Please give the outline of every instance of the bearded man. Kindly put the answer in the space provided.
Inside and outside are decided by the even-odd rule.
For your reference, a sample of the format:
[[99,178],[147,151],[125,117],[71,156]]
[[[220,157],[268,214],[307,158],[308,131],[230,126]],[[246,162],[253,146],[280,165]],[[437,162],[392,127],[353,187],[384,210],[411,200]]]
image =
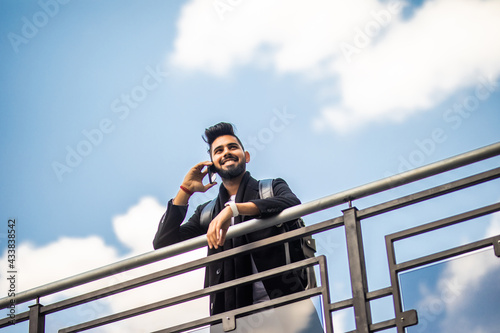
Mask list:
[[[250,155],[244,148],[242,143],[236,135],[232,124],[222,122],[206,129],[204,139],[208,146],[211,161],[201,162],[191,168],[185,177],[176,196],[168,202],[167,210],[161,219],[153,244],[155,250],[187,239],[206,234],[208,246],[208,255],[216,253],[282,233],[282,226],[273,226],[228,240],[225,238],[228,229],[233,225],[255,218],[266,218],[277,214],[290,207],[301,203],[283,179],[277,178],[272,181],[273,197],[262,199],[259,194],[259,181],[253,178],[245,167],[250,161]],[[289,272],[282,275],[216,293],[210,296],[210,314],[212,315],[276,298],[304,290],[304,282],[296,272]],[[205,287],[212,286],[263,271],[285,265],[286,261],[285,245],[281,244],[238,256],[214,263],[207,267],[205,277]],[[209,167],[215,170],[223,181],[213,207],[213,220],[204,223],[201,217],[203,210],[210,202],[200,204],[187,222],[182,224],[187,214],[189,198],[197,192],[205,192],[217,183],[202,183],[209,172]]]

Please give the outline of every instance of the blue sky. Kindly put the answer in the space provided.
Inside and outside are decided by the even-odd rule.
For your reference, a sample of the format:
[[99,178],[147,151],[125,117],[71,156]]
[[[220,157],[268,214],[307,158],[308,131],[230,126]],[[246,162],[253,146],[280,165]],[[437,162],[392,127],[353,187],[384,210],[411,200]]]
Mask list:
[[[404,2],[366,0],[298,2],[270,1],[80,1],[4,1],[0,2],[0,75],[1,185],[0,207],[1,221],[18,220],[19,263],[27,273],[19,282],[21,289],[29,288],[152,249],[151,241],[166,201],[175,194],[188,168],[208,157],[201,136],[205,128],[222,120],[234,123],[252,158],[248,168],[256,178],[284,177],[303,202],[305,202],[500,141],[500,96],[498,84],[500,73],[500,44],[491,38],[500,32],[498,1],[447,0]],[[383,234],[498,201],[498,183],[482,187],[485,195],[478,198],[472,190],[424,209],[427,215],[417,218],[412,214],[423,210],[416,208],[402,220],[397,215],[382,227],[365,226],[375,234]],[[488,227],[489,219],[481,226],[457,231],[459,239],[483,237]],[[498,166],[497,158],[452,174],[463,175]],[[319,236],[324,250],[340,248],[341,236]],[[340,214],[340,207],[307,219],[310,224]],[[191,208],[211,198],[215,190],[192,199]],[[385,288],[387,276],[375,274],[371,285]],[[380,238],[367,241],[377,254],[384,250]],[[36,277],[28,273],[38,264],[49,269]],[[421,188],[411,186],[391,191],[397,195]],[[445,176],[426,182],[432,186],[452,179]],[[336,294],[341,300],[346,286],[339,281]],[[345,268],[345,264],[332,258],[333,266]],[[360,208],[377,201],[359,200]]]

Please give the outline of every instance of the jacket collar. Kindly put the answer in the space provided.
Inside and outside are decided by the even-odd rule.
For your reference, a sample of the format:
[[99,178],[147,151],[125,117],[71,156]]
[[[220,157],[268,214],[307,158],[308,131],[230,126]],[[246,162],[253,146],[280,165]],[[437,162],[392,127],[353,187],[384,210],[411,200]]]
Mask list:
[[[254,199],[254,195],[255,191],[258,192],[258,181],[252,177],[251,178],[250,172],[246,171],[242,178],[240,185],[237,192],[235,202],[245,202],[249,200]],[[223,184],[219,187],[219,202],[223,208],[223,206],[230,198],[229,194]]]

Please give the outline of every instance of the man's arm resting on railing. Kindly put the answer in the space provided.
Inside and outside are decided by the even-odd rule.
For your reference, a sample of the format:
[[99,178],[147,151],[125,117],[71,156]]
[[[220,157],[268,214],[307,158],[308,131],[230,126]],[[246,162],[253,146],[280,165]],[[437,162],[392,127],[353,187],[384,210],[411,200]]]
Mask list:
[[276,215],[286,209],[293,206],[299,205],[301,202],[297,197],[291,190],[285,180],[280,178],[276,178],[273,182],[273,188],[274,196],[269,198],[263,199],[259,199],[249,200],[253,203],[259,208],[260,214],[257,218],[265,218],[270,217]]
[[188,222],[182,224],[188,210],[188,206],[174,205],[171,199],[168,204],[167,209],[160,221],[157,232],[154,238],[153,243],[154,250],[160,248],[173,244],[201,235],[205,233],[201,227],[199,221],[200,212],[204,205],[199,206]]

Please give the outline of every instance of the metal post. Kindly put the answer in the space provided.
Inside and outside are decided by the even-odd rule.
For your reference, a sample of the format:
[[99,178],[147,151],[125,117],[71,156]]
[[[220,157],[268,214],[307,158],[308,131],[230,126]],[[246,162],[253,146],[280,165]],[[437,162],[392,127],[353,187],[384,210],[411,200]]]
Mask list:
[[331,299],[330,298],[330,292],[329,285],[327,264],[325,256],[319,256],[319,264],[321,286],[323,287],[323,295],[322,299],[323,303],[323,307],[326,333],[333,333],[333,327],[332,316],[330,308]]
[[360,221],[356,217],[357,210],[354,206],[343,211],[349,264],[355,319],[357,333],[370,333],[369,329],[371,322],[371,313],[369,303],[366,296],[368,291],[366,270]]
[[30,306],[29,315],[29,333],[44,333],[45,331],[45,315],[41,314],[41,308],[44,306],[37,302],[37,304]]

